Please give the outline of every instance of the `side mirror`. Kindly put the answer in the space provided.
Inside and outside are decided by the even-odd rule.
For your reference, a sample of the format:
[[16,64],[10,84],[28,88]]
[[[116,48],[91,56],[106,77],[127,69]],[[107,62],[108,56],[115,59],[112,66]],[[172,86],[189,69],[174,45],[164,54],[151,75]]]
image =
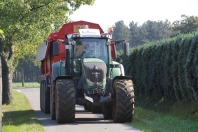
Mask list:
[[53,45],[53,56],[58,56],[59,54],[59,46],[58,42],[54,42]]
[[124,49],[124,54],[125,56],[129,56],[129,43],[124,43],[124,47],[123,51]]

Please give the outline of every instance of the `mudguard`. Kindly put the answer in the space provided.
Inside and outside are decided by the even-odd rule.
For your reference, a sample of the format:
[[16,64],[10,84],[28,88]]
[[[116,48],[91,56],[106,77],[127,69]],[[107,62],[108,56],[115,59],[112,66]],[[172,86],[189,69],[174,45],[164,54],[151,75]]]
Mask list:
[[67,75],[66,76],[65,66],[65,62],[57,62],[53,64],[52,65],[52,77],[53,81],[57,80],[58,79],[69,79],[73,78],[73,76]]
[[114,68],[109,69],[112,70],[112,78],[116,77],[117,76],[125,76],[124,68],[123,65],[117,62],[113,61],[112,66]]
[[113,78],[111,82],[111,87],[113,87],[113,84],[116,79],[132,79],[132,77],[130,76],[125,76],[124,68],[123,65],[117,62],[113,61],[112,65],[111,63],[112,73],[112,78]]

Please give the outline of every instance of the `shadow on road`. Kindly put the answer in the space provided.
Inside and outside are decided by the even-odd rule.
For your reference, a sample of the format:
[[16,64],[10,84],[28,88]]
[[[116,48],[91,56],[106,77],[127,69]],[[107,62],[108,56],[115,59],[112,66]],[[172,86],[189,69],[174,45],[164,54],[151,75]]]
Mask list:
[[78,114],[92,114],[92,112],[90,112],[83,110],[75,110],[75,113]]
[[75,118],[75,124],[105,124],[109,123],[116,124],[112,121],[114,120],[104,120],[104,118]]
[[[114,124],[115,123],[111,120],[104,120],[103,116],[100,114],[94,114],[95,115],[98,117],[90,117],[89,115],[93,114],[91,113],[92,112],[88,112],[84,110],[80,111],[82,110],[76,110],[76,117],[74,123],[69,123],[59,124],[55,121],[57,120],[51,120],[50,115],[51,114],[45,114],[39,110],[36,110],[35,113],[39,118],[39,119],[44,126],[59,125],[71,125],[86,124],[105,124],[110,123]],[[86,114],[89,116],[85,117],[85,116],[81,118],[82,117],[79,117],[77,116],[82,114]]]

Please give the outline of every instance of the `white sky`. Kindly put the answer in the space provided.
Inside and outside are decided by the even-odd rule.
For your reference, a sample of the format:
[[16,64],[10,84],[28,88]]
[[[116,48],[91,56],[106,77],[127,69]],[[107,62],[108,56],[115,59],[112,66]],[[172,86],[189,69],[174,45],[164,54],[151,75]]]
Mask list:
[[172,22],[176,20],[180,20],[181,18],[181,14],[184,14],[189,16],[194,15],[194,16],[198,16],[198,0],[95,0],[95,2],[93,6],[88,6],[86,5],[82,6],[73,13],[69,18],[75,21],[82,20],[97,23],[101,25],[103,29],[106,29],[111,26],[115,24],[115,22],[120,21],[118,20],[123,20],[127,26],[128,26],[131,21],[138,22],[140,26],[144,21],[151,20],[156,21],[161,20],[165,21],[167,19]]

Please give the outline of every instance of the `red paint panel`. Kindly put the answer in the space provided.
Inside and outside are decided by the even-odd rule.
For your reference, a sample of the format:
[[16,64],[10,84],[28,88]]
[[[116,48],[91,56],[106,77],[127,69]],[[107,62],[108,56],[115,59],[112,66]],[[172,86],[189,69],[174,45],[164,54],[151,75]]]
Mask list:
[[88,25],[88,28],[97,29],[101,30],[100,31],[100,33],[104,33],[104,32],[100,26],[99,24],[89,22],[85,21],[75,21],[77,22],[72,22],[64,24],[58,32],[51,33],[48,37],[48,40],[56,40],[60,39],[65,40],[65,35],[75,33],[79,31],[76,29],[83,28],[84,25]]
[[54,63],[60,61],[60,59],[65,60],[66,54],[65,48],[65,44],[64,44],[61,42],[59,42],[59,56],[54,56]]
[[115,45],[113,41],[111,41],[110,48],[111,48],[111,52],[112,60],[114,60],[115,62],[116,58],[116,54]]

